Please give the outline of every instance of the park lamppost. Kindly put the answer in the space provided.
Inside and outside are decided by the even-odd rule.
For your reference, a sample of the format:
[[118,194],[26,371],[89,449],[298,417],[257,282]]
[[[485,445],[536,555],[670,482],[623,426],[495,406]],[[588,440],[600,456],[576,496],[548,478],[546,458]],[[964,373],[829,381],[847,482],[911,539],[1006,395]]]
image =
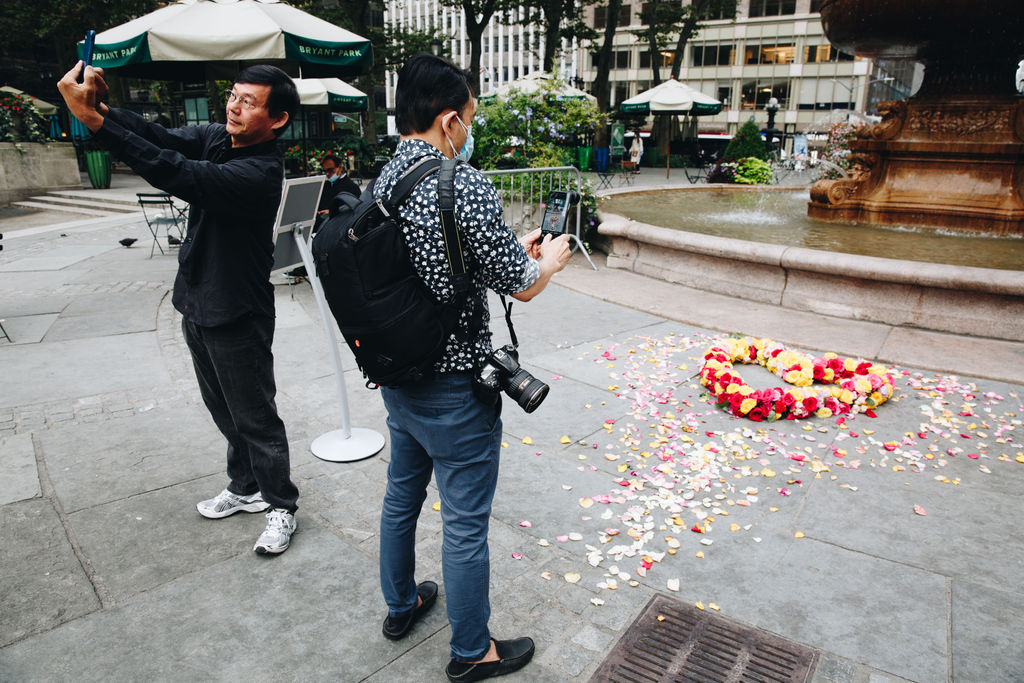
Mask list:
[[779,132],[775,127],[775,118],[780,108],[779,100],[775,97],[771,97],[765,105],[765,109],[768,118],[766,127],[763,131],[767,139],[768,149],[769,153],[774,150],[774,140]]
[[443,44],[440,40],[435,38],[430,43],[430,51],[433,56],[438,57],[442,56]]

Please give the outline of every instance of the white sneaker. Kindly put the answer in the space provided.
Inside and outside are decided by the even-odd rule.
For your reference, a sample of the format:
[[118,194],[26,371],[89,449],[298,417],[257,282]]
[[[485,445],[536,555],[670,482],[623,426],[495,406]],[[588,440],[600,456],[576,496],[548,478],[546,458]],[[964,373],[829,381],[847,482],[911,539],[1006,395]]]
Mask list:
[[264,501],[260,492],[247,496],[240,496],[225,489],[214,498],[197,503],[197,510],[202,516],[212,519],[219,519],[241,511],[254,513],[266,511],[271,505]]
[[291,537],[296,530],[297,526],[294,514],[284,509],[276,508],[266,514],[268,522],[266,528],[259,538],[254,547],[254,551],[259,554],[278,554],[283,552],[289,547]]

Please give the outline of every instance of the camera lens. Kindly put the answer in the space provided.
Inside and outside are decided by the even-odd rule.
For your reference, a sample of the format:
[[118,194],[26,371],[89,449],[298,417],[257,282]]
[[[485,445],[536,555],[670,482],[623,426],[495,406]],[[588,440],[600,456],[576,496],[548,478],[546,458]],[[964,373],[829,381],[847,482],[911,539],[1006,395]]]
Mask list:
[[542,381],[534,377],[524,369],[519,369],[509,380],[506,387],[506,393],[518,403],[526,413],[531,413],[542,403],[549,391],[549,386]]

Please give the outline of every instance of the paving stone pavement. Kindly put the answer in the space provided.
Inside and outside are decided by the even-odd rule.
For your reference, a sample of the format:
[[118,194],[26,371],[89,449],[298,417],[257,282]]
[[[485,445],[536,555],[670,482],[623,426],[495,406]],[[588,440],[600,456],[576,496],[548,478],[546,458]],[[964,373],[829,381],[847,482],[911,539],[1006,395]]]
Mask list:
[[[841,426],[833,418],[760,425],[724,414],[708,403],[695,379],[704,348],[722,333],[675,318],[668,300],[640,308],[615,304],[615,293],[630,302],[645,282],[603,270],[593,275],[578,258],[541,298],[514,308],[524,363],[553,388],[543,407],[530,416],[505,401],[502,464],[490,529],[492,632],[499,638],[529,633],[539,645],[534,662],[509,681],[587,681],[654,592],[665,592],[821,650],[813,682],[1024,681],[1018,636],[1024,628],[1024,547],[1017,527],[1023,511],[1022,386],[899,366],[896,399]],[[310,441],[340,424],[331,364],[311,289],[275,276],[278,320],[275,341],[279,409],[289,431],[294,477],[300,489],[299,531],[289,552],[271,559],[250,552],[264,521],[260,514],[208,521],[194,512],[194,502],[223,488],[223,442],[202,406],[169,292],[177,256],[119,247],[118,238],[145,234],[144,224],[126,221],[24,233],[3,225],[5,248],[0,254],[0,314],[15,342],[0,342],[0,541],[4,568],[0,576],[0,681],[256,680],[441,681],[448,654],[444,596],[404,642],[386,641],[379,632],[385,609],[377,586],[377,530],[389,451],[348,465],[313,458]],[[364,388],[350,353],[341,345],[352,424],[386,433],[381,397]],[[430,489],[417,535],[418,576],[441,580],[439,498]],[[662,443],[680,447],[690,459],[648,458]],[[768,373],[746,368],[751,384],[773,382]],[[675,467],[676,483],[666,482],[653,466]],[[824,318],[822,338],[806,348],[833,347]],[[638,571],[643,556],[659,555],[645,577]],[[499,341],[508,336],[498,316],[491,325]]]

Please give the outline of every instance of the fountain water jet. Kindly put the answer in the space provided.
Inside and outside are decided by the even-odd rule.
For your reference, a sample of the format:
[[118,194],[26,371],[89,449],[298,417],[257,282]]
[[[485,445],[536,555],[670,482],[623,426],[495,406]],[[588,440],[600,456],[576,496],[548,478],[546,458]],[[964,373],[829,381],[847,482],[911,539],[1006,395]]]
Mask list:
[[1024,100],[1013,89],[1013,71],[1024,50],[1024,15],[1019,0],[928,0],[824,0],[820,11],[824,30],[833,44],[864,57],[917,59],[926,65],[924,82],[918,93],[908,100],[881,103],[882,122],[862,129],[851,145],[851,170],[848,178],[820,181],[813,186],[807,215],[821,220],[948,227],[1007,235],[1024,235]]

